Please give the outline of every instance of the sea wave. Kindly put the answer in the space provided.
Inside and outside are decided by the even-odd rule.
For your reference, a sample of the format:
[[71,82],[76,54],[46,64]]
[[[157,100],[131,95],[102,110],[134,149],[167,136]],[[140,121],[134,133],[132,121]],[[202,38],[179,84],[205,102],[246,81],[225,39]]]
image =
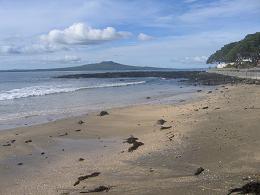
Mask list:
[[9,90],[10,91],[4,91],[0,92],[0,101],[6,100],[10,100],[22,98],[37,96],[41,96],[60,93],[65,93],[77,91],[87,89],[103,88],[114,87],[120,87],[125,86],[143,84],[147,82],[145,81],[138,81],[136,82],[130,82],[114,83],[110,83],[97,85],[84,87],[76,87],[56,86],[35,86],[22,88]]

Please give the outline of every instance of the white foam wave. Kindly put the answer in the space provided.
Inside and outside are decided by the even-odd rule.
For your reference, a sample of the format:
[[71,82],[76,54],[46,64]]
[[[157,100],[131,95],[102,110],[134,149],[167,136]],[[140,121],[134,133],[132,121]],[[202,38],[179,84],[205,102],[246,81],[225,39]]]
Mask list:
[[72,92],[85,89],[105,88],[112,87],[119,87],[133,85],[142,84],[146,82],[147,81],[140,81],[136,82],[132,82],[116,83],[110,83],[84,87],[79,87],[51,86],[35,86],[22,88],[9,90],[10,91],[4,91],[0,92],[0,101],[6,100],[10,100],[22,98],[37,96],[41,96],[53,94],[62,93]]

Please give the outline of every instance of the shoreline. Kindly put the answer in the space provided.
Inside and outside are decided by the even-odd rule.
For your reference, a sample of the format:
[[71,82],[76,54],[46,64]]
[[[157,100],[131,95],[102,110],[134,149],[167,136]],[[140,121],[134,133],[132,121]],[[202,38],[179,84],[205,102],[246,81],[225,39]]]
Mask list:
[[[0,125],[0,131],[10,130],[10,129],[26,127],[43,124],[60,120],[65,119],[71,118],[78,117],[99,112],[103,109],[111,109],[124,108],[128,107],[141,105],[166,104],[172,103],[177,104],[184,102],[193,100],[200,97],[204,91],[209,91],[213,87],[200,86],[196,91],[194,87],[194,89],[187,92],[176,92],[169,94],[164,94],[155,96],[155,95],[145,97],[137,103],[133,103],[131,102],[123,104],[113,105],[109,107],[107,106],[102,106],[102,108],[98,108],[101,107],[97,105],[97,108],[86,108],[79,110],[72,110],[64,112],[48,114],[48,113],[41,115],[35,114],[27,115],[17,118],[0,120],[4,123]],[[181,88],[190,87],[189,85],[180,85]],[[199,94],[197,90],[201,90]]]
[[[227,85],[217,87],[209,93],[202,92],[204,97],[191,101],[178,104],[139,105],[120,108],[115,108],[107,110],[110,115],[100,116],[96,113],[56,121],[44,124],[0,131],[0,138],[1,148],[0,159],[1,182],[0,194],[61,194],[78,194],[85,190],[93,189],[99,186],[110,186],[109,194],[173,194],[226,194],[231,187],[240,187],[244,182],[243,177],[258,175],[258,163],[260,158],[256,149],[260,146],[258,128],[260,124],[259,116],[260,112],[259,87],[255,85],[239,85],[235,86]],[[132,152],[127,151],[133,145],[123,142],[132,135],[137,138],[139,142],[145,143]],[[100,171],[99,176],[81,181],[78,185],[73,186],[78,177]],[[201,166],[205,169],[199,176],[194,176],[194,172]],[[163,126],[156,123],[160,118],[167,121]],[[11,146],[2,146],[9,143]],[[79,121],[84,121],[80,125]]]

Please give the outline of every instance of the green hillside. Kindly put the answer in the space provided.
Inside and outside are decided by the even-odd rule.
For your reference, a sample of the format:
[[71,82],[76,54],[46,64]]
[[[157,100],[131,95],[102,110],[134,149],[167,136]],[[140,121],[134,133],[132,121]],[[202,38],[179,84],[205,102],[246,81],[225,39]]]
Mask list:
[[256,32],[258,33],[247,35],[243,40],[236,42],[231,43],[226,45],[219,50],[217,51],[208,58],[207,63],[235,63],[235,66],[247,66],[252,67],[256,66],[259,62],[260,58],[260,32]]

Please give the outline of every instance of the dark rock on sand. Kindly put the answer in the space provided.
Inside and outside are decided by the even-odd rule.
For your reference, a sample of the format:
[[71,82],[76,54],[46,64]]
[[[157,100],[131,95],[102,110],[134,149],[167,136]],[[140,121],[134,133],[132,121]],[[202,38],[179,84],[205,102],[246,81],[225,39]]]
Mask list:
[[204,168],[200,167],[199,167],[194,174],[195,175],[200,175],[204,170]]
[[80,130],[82,129],[78,129],[74,131],[79,132],[82,131]]
[[233,194],[231,193],[247,194],[253,194],[260,195],[260,183],[258,182],[250,182],[246,184],[240,188],[236,188],[230,189],[228,195]]
[[100,172],[94,172],[94,173],[87,175],[78,177],[78,179],[74,184],[74,186],[78,185],[80,182],[84,180],[92,177],[96,177],[100,175]]
[[79,192],[82,193],[88,193],[101,192],[105,192],[103,191],[107,192],[112,188],[109,186],[100,186],[91,190],[83,191]]
[[142,142],[135,141],[132,146],[128,149],[128,152],[134,152],[132,151],[139,149],[137,148],[141,146],[145,144]]
[[20,162],[21,163],[16,164],[20,166],[24,164]]
[[80,121],[79,119],[78,124],[83,124],[85,122],[81,120]]
[[139,149],[137,148],[141,146],[145,144],[142,142],[136,141],[139,139],[133,136],[130,136],[129,139],[128,137],[124,143],[134,144],[128,149],[128,152],[134,152],[132,151]]
[[99,115],[99,116],[103,116],[108,115],[110,114],[106,111],[101,111]]
[[171,135],[171,136],[167,138],[171,141],[172,141],[172,140],[175,136],[176,135]]
[[203,109],[208,109],[210,107],[206,106],[204,107],[201,108]]
[[150,99],[152,98],[148,96],[147,98],[146,96],[146,99]]
[[159,119],[157,122],[158,125],[162,125],[167,122],[167,121],[163,119]]
[[26,140],[25,143],[31,143],[33,141],[30,139],[28,140]]
[[159,129],[164,130],[169,129],[173,127],[171,126],[161,126],[161,128]]
[[132,144],[138,140],[139,139],[133,136],[130,136],[130,137],[126,139],[127,140],[122,143],[127,143]]
[[86,159],[82,158],[79,158],[79,161],[84,161]]

